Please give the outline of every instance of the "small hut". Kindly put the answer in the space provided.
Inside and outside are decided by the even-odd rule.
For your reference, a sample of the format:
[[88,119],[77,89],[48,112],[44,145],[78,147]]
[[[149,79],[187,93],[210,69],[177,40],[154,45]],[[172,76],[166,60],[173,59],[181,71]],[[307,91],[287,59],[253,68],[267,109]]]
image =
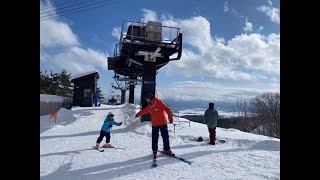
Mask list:
[[76,75],[71,78],[71,81],[74,85],[73,102],[73,106],[88,107],[92,107],[94,103],[94,95],[97,89],[97,81],[99,78],[99,74],[97,70],[96,71],[92,71],[79,74]]

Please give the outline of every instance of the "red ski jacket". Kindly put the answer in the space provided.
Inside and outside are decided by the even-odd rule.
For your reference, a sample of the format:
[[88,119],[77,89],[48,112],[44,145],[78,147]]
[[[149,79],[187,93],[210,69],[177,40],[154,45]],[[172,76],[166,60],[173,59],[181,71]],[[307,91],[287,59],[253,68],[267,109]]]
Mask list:
[[151,117],[151,122],[152,126],[159,126],[166,125],[167,123],[167,119],[165,113],[166,112],[168,116],[169,121],[172,122],[173,120],[173,116],[172,112],[165,103],[161,100],[157,98],[154,98],[149,105],[142,110],[137,113],[138,116],[142,116],[141,115],[150,113]]

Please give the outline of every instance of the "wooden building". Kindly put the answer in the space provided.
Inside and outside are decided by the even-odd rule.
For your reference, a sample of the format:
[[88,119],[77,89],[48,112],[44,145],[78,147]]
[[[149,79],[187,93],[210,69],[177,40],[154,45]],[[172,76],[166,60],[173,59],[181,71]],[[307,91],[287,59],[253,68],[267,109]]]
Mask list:
[[94,95],[97,89],[97,82],[99,78],[99,74],[98,71],[91,71],[89,72],[83,73],[76,75],[71,78],[71,81],[74,85],[73,102],[73,106],[88,107],[92,107],[94,103]]

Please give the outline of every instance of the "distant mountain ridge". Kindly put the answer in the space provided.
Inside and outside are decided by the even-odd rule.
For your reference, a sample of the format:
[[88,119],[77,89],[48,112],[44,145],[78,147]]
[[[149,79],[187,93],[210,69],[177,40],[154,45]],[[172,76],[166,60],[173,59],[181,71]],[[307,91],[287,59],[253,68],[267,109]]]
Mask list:
[[[164,99],[163,101],[169,106],[178,110],[189,109],[193,109],[198,108],[203,109],[207,109],[208,107],[209,102],[213,102],[211,101],[178,101],[174,100]],[[227,102],[214,102],[215,104],[215,108],[218,110],[222,110],[228,112],[232,111],[233,105],[233,103]]]
[[[208,107],[209,102],[213,102],[213,101],[185,101],[179,100],[181,101],[169,99],[162,99],[168,106],[177,110],[194,109],[207,109]],[[233,110],[233,103],[229,102],[214,102],[215,103],[215,108],[218,110],[222,110],[226,112],[232,112]],[[140,99],[135,99],[135,104],[140,104]]]

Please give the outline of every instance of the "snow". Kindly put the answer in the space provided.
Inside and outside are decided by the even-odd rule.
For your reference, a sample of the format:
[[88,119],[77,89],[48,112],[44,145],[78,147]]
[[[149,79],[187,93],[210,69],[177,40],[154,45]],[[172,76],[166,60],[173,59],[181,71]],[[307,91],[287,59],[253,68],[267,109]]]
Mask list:
[[44,94],[40,94],[40,102],[64,102],[64,99],[68,99],[66,98],[61,96],[53,95]]
[[[180,116],[189,115],[204,115],[206,109],[198,108],[194,108],[196,109],[188,109],[180,110],[179,113]],[[236,114],[235,112],[228,112],[220,110],[217,110],[220,116],[228,117],[232,117],[237,115]]]
[[[218,143],[214,146],[208,144],[208,130],[206,125],[194,122],[186,123],[180,123],[176,122],[175,133],[173,124],[168,124],[171,150],[177,155],[192,161],[192,165],[161,154],[157,156],[158,167],[151,168],[152,159],[151,142],[151,127],[150,122],[140,122],[139,118],[134,118],[135,113],[139,110],[139,106],[130,104],[116,105],[102,105],[98,107],[79,107],[68,110],[62,108],[58,111],[56,123],[48,116],[40,116],[40,180],[62,180],[79,179],[83,180],[126,179],[164,179],[168,180],[173,179],[252,179],[280,179],[280,140],[275,138],[243,132],[233,129],[217,128],[217,138],[226,140],[224,144]],[[95,144],[105,117],[109,111],[114,112],[116,122],[124,122],[122,126],[114,126],[111,132],[111,144],[126,149],[105,149],[104,153],[91,149]],[[200,136],[204,138],[203,143],[192,140]],[[163,148],[162,138],[159,136],[159,151]],[[180,120],[187,120],[180,117]],[[104,138],[101,145],[105,142]]]
[[90,71],[82,73],[76,74],[69,79],[71,80],[81,77],[95,73],[96,73],[99,71],[97,70],[93,71]]

